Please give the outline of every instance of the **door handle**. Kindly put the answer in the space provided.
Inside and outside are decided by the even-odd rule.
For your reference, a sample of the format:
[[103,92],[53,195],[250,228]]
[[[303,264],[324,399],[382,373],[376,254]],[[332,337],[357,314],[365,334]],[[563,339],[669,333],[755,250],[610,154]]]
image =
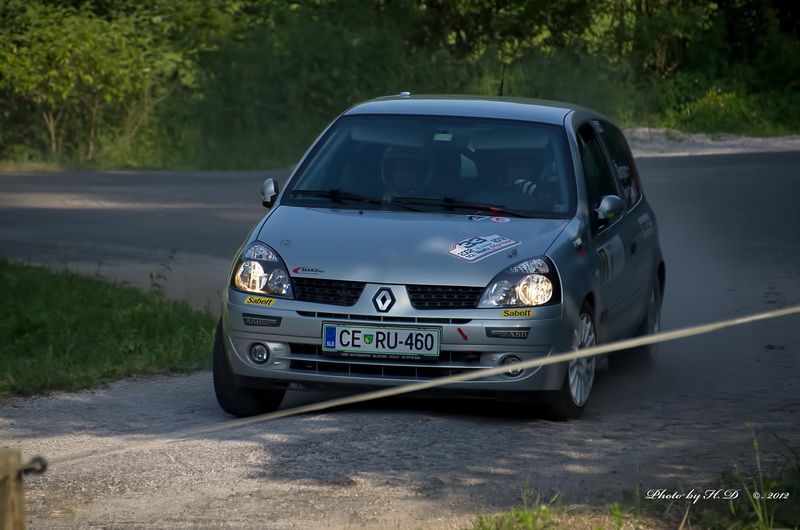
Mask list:
[[631,255],[635,257],[636,255],[637,247],[637,243],[635,242],[633,242],[630,247],[630,249]]

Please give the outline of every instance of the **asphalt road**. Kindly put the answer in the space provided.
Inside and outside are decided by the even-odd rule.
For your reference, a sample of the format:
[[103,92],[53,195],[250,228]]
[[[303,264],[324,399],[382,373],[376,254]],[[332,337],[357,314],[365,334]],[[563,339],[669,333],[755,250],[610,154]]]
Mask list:
[[[800,376],[798,318],[787,318],[662,345],[657,370],[635,378],[603,374],[583,420],[556,425],[533,417],[522,408],[401,400],[306,416],[172,444],[175,430],[224,420],[210,393],[209,374],[120,383],[102,390],[37,399],[19,399],[0,407],[0,443],[55,457],[99,447],[129,446],[129,452],[112,460],[66,465],[30,482],[31,520],[38,524],[205,525],[298,526],[448,527],[457,517],[468,518],[478,509],[497,510],[518,503],[525,483],[548,494],[559,490],[568,501],[601,510],[624,490],[700,486],[728,466],[753,462],[746,422],[754,422],[768,463],[781,453],[773,433],[800,447]],[[258,194],[262,173],[116,173],[0,174],[0,255],[85,269],[140,281],[175,249],[172,293],[214,306],[230,258],[262,211]],[[800,152],[641,159],[639,165],[646,193],[656,212],[668,272],[662,326],[667,329],[800,303]],[[295,395],[286,401],[293,404],[319,396]]]

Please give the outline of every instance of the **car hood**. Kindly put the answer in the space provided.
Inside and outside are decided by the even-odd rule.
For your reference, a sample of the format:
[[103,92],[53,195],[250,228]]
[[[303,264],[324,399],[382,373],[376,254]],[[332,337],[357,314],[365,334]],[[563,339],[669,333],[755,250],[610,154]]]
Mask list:
[[[451,214],[420,212],[407,212],[278,206],[271,214],[260,230],[258,239],[274,248],[284,260],[292,276],[297,276],[393,284],[423,284],[485,286],[503,269],[523,259],[544,254],[566,224],[565,219],[537,219],[476,217],[464,214]],[[491,254],[471,256],[472,262],[452,255],[453,245],[468,238],[496,236],[497,246],[504,249]]]

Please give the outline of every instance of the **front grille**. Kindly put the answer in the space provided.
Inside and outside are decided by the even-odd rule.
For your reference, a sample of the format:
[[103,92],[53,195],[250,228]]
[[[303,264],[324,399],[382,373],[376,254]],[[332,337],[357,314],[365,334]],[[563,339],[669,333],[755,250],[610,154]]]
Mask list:
[[477,307],[479,300],[484,288],[479,287],[446,286],[432,285],[407,285],[406,287],[412,306],[416,309],[424,310],[439,309],[473,309]]
[[293,277],[296,300],[325,304],[344,306],[351,306],[355,304],[359,298],[365,285],[365,282],[358,282],[299,277]]
[[297,311],[298,315],[304,317],[325,319],[342,320],[369,321],[374,322],[407,323],[434,324],[451,324],[462,325],[470,323],[472,319],[466,318],[446,318],[424,317],[402,317],[379,315],[364,315],[341,313],[318,312],[308,311]]
[[464,373],[471,370],[466,368],[441,368],[434,366],[403,366],[377,365],[350,363],[340,363],[317,361],[294,360],[290,364],[290,369],[323,374],[374,377],[394,379],[409,379],[422,380],[431,379]]
[[389,378],[395,379],[402,378],[421,380],[453,375],[487,367],[480,364],[480,352],[442,351],[436,361],[400,361],[377,359],[352,359],[324,354],[319,345],[290,343],[291,356],[297,358],[290,360],[290,369],[299,371],[325,374]]

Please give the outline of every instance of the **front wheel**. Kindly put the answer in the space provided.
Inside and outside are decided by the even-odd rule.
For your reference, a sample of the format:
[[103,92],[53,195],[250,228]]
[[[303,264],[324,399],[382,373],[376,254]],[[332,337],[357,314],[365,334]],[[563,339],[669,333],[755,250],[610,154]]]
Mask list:
[[[578,418],[582,413],[588,401],[594,383],[596,367],[596,358],[593,356],[571,360],[568,364],[568,369],[562,386],[551,405],[553,419],[561,421]],[[578,350],[591,347],[596,345],[596,331],[590,305],[584,302],[575,330],[574,349]]]
[[213,355],[213,380],[216,397],[220,406],[226,412],[237,417],[251,416],[274,411],[278,409],[285,395],[285,390],[260,390],[240,387],[236,383],[236,379],[226,355],[221,319],[217,326],[215,337]]

